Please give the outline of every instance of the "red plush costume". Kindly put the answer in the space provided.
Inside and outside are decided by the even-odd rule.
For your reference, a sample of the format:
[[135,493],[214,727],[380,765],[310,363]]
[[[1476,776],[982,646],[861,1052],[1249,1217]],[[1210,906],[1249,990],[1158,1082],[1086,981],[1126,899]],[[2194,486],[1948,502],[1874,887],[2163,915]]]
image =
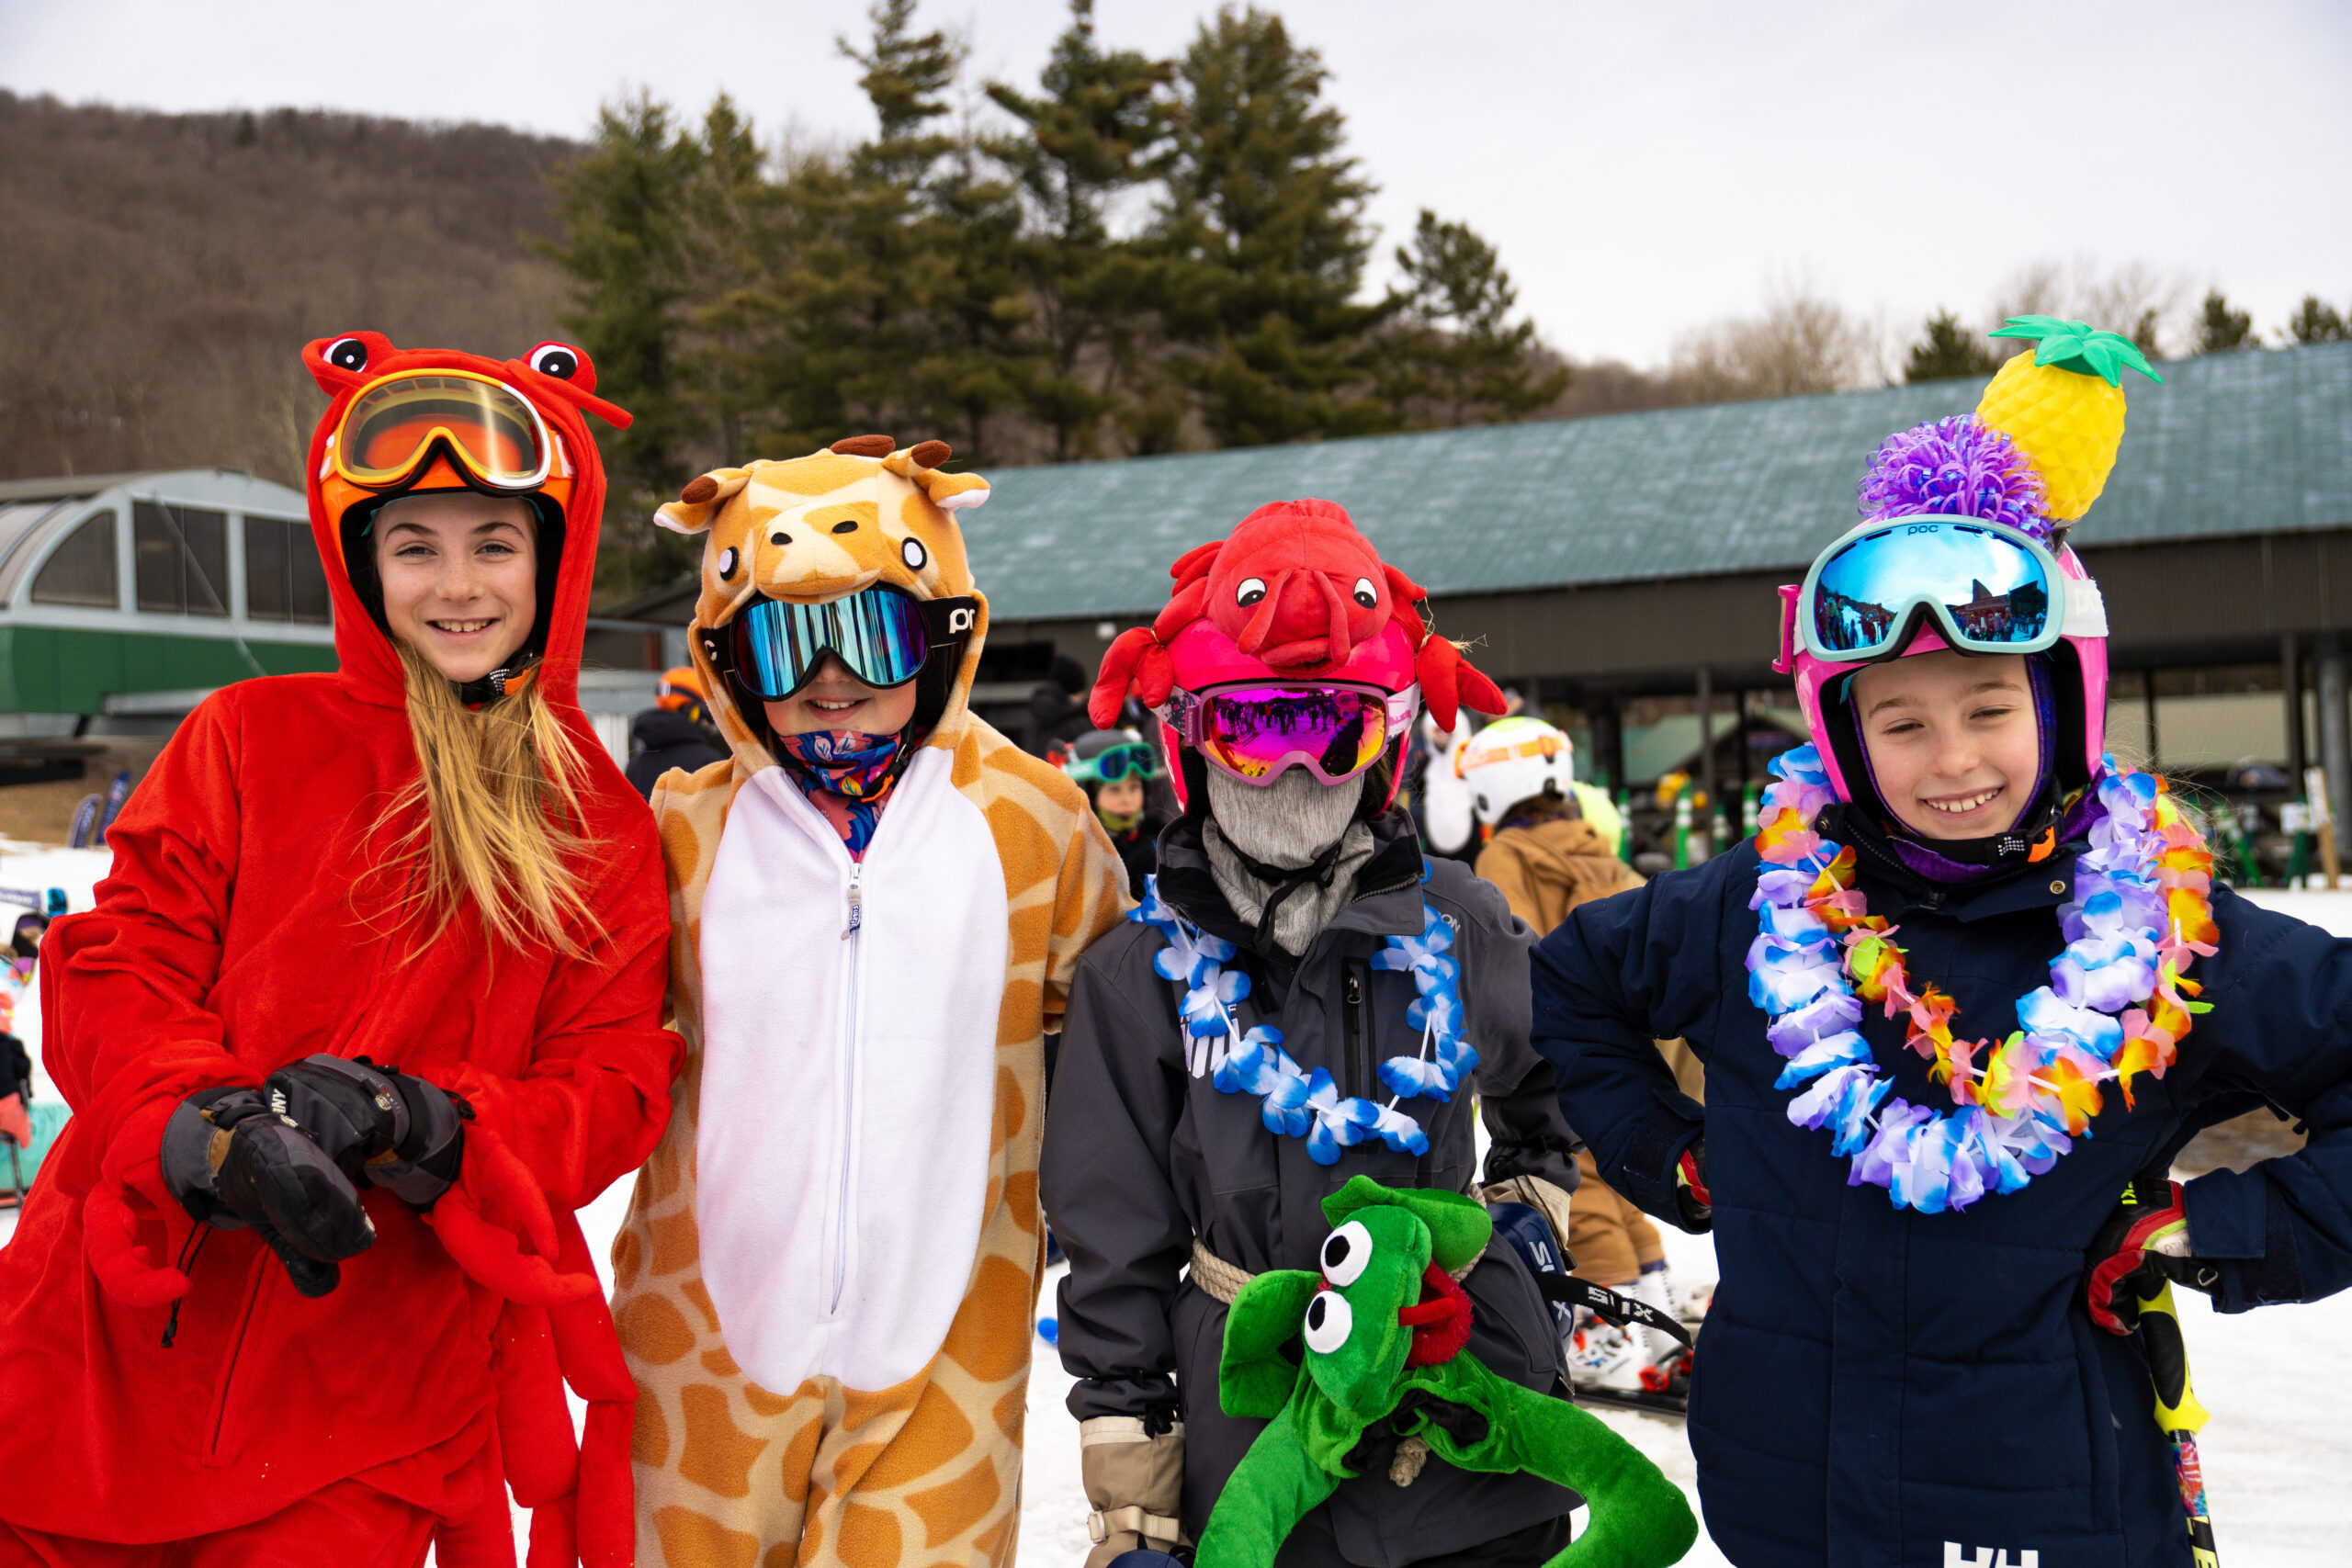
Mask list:
[[[159,1554],[94,1543],[195,1542],[194,1562],[416,1562],[432,1535],[447,1567],[514,1560],[503,1482],[536,1507],[530,1563],[627,1563],[634,1533],[628,1441],[633,1390],[573,1211],[642,1161],[663,1128],[682,1049],[660,1025],[670,920],[653,823],[577,709],[576,688],[604,482],[582,409],[626,421],[593,396],[593,369],[569,350],[502,364],[452,352],[400,352],[373,333],[311,344],[305,362],[335,400],[309,454],[312,528],[333,587],[339,671],[246,681],[218,693],[185,721],[109,833],[115,864],[91,911],[58,921],[44,948],[44,1058],[74,1112],[0,1258],[0,1562],[152,1562]],[[586,848],[573,863],[594,922],[572,932],[587,957],[491,949],[470,905],[421,953],[381,916],[381,848],[360,840],[417,767],[397,654],[355,593],[320,492],[324,442],[356,391],[390,373],[454,369],[490,377],[531,401],[556,439],[556,470],[572,479],[538,680],[585,761]],[[157,1154],[164,1121],[183,1098],[209,1086],[248,1086],[312,1052],[390,1062],[471,1102],[458,1183],[423,1216],[380,1189],[362,1194],[378,1235],[325,1297],[305,1299],[254,1233],[197,1227],[164,1188]],[[586,1450],[576,1450],[558,1371],[590,1402]]]

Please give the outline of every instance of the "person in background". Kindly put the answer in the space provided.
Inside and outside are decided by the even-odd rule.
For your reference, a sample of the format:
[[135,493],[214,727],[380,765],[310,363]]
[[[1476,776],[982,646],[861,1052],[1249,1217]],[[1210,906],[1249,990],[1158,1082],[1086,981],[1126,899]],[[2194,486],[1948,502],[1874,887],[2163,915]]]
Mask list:
[[[1567,734],[1542,720],[1522,716],[1500,718],[1459,745],[1454,758],[1486,844],[1476,863],[1476,874],[1500,888],[1513,913],[1543,937],[1582,905],[1643,886],[1644,879],[1616,857],[1613,823],[1607,830],[1586,815],[1589,804],[1616,813],[1603,793],[1573,779],[1574,746]],[[1571,1207],[1567,1248],[1577,1273],[1663,1311],[1674,1311],[1662,1239],[1647,1217],[1603,1184],[1589,1149],[1580,1146],[1575,1158],[1582,1179]],[[1679,1348],[1660,1331],[1645,1327],[1631,1333],[1589,1325],[1568,1348],[1570,1376],[1578,1384],[1628,1392],[1641,1388],[1643,1369],[1679,1353]],[[1659,1043],[1679,1078],[1695,1091],[1702,1077],[1686,1044],[1677,1040]]]
[[1147,880],[1157,869],[1157,839],[1170,818],[1150,810],[1148,789],[1158,770],[1158,752],[1148,741],[1122,730],[1092,730],[1078,738],[1065,771],[1085,789],[1097,816],[1125,867],[1131,897],[1142,897]]
[[679,666],[665,671],[658,683],[656,705],[635,716],[631,725],[631,756],[625,773],[640,795],[650,799],[656,780],[673,768],[691,774],[730,755],[712,723],[701,674],[691,666]]
[[1029,700],[1029,715],[1020,739],[1021,748],[1034,756],[1049,759],[1057,742],[1066,748],[1094,728],[1080,697],[1090,684],[1086,671],[1075,659],[1059,654],[1052,661],[1048,680],[1034,688]]

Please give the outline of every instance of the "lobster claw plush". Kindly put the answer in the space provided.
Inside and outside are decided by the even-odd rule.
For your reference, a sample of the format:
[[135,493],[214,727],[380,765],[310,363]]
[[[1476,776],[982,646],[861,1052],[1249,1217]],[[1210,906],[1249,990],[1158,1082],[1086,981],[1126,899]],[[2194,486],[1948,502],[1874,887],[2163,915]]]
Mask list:
[[[1680,1491],[1646,1458],[1587,1412],[1497,1376],[1466,1349],[1470,1303],[1452,1277],[1485,1250],[1493,1223],[1482,1204],[1457,1192],[1390,1190],[1361,1175],[1322,1202],[1333,1230],[1323,1246],[1320,1272],[1273,1270],[1253,1277],[1232,1303],[1219,1369],[1219,1398],[1227,1416],[1269,1421],[1227,1484],[1203,1529],[1195,1568],[1269,1568],[1295,1523],[1340,1486],[1407,1438],[1419,1438],[1435,1457],[1471,1472],[1533,1473],[1582,1494],[1591,1507],[1590,1526],[1545,1568],[1666,1568],[1695,1543],[1698,1524]],[[1303,1366],[1286,1353],[1293,1341],[1304,1343]]]

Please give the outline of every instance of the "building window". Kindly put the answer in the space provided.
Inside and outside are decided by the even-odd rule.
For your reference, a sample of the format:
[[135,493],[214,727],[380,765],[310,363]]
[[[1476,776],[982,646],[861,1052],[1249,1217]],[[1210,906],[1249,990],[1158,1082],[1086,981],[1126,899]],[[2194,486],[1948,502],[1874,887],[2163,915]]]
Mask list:
[[251,619],[320,625],[330,624],[329,588],[309,525],[249,515],[244,520],[248,615]]
[[134,577],[137,607],[141,610],[224,617],[228,613],[227,536],[225,513],[135,500],[133,506]]
[[30,596],[33,603],[114,609],[119,604],[115,512],[108,510],[91,514],[52,553],[34,582]]

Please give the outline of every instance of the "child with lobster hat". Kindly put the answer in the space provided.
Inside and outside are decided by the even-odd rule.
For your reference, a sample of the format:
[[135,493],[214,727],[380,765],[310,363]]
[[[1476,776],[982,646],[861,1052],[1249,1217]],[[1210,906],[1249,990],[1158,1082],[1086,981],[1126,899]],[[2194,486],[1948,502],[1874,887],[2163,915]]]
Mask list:
[[[533,1564],[628,1561],[630,1383],[573,1211],[642,1160],[666,1122],[679,1045],[660,1025],[668,908],[651,823],[587,725],[574,697],[604,490],[586,413],[622,424],[580,352],[554,344],[506,363],[356,333],[311,343],[303,361],[332,400],[307,458],[312,529],[332,588],[340,670],[241,682],[208,698],[182,725],[108,835],[115,861],[91,910],[56,922],[41,964],[46,1059],[74,1111],[0,1262],[0,1563],[410,1564],[513,1562],[508,1487],[536,1516]],[[588,1400],[586,1450],[575,1449],[562,1381]]]
[[[2123,430],[2122,370],[2154,373],[2126,338],[2029,316],[1995,335],[2037,340],[2001,369],[1974,414],[1924,423],[1883,444],[1860,488],[1863,522],[1830,544],[1784,598],[1781,668],[1793,675],[1814,742],[1777,760],[1756,839],[1702,866],[1577,908],[1535,952],[1535,1037],[1609,1185],[1661,1219],[1713,1232],[1722,1277],[1698,1353],[1688,1420],[1710,1535],[1740,1568],[2007,1562],[2177,1568],[2212,1561],[2173,1282],[2210,1293],[2222,1313],[2328,1295],[2352,1277],[2352,945],[2214,885],[2204,840],[2161,780],[2104,754],[2107,611],[2066,534],[2104,484]],[[2309,1145],[2295,1155],[2174,1183],[2169,1164],[2199,1129],[2269,1101],[2310,1123]],[[1681,1095],[1652,1040],[1680,1034],[1705,1065],[1705,1107]]]
[[[1450,728],[1458,700],[1499,712],[1500,694],[1419,618],[1423,591],[1381,558],[1338,505],[1308,500],[1270,504],[1175,564],[1176,595],[1154,624],[1114,643],[1093,692],[1093,717],[1109,723],[1131,687],[1157,714],[1185,815],[1161,834],[1159,867],[1139,911],[1081,958],[1071,989],[1044,1145],[1043,1202],[1071,1266],[1059,1297],[1058,1349],[1070,1373],[1097,1566],[1135,1548],[1170,1551],[1192,1540],[1264,1422],[1227,1416],[1219,1402],[1219,1348],[1230,1303],[1246,1280],[1267,1270],[1315,1269],[1333,1232],[1321,1203],[1352,1177],[1458,1194],[1475,1187],[1474,1085],[1494,1141],[1486,1178],[1546,1201],[1562,1234],[1575,1168],[1549,1071],[1527,1046],[1527,929],[1460,863],[1425,860],[1394,793],[1422,701]],[[1544,1562],[1568,1543],[1576,1495],[1537,1478],[1457,1470],[1396,1433],[1290,1535],[1283,1563]],[[1427,1335],[1468,1317],[1468,1343],[1486,1366],[1532,1390],[1551,1392],[1561,1375],[1554,1322],[1526,1268],[1508,1247],[1489,1250],[1447,1287]]]

